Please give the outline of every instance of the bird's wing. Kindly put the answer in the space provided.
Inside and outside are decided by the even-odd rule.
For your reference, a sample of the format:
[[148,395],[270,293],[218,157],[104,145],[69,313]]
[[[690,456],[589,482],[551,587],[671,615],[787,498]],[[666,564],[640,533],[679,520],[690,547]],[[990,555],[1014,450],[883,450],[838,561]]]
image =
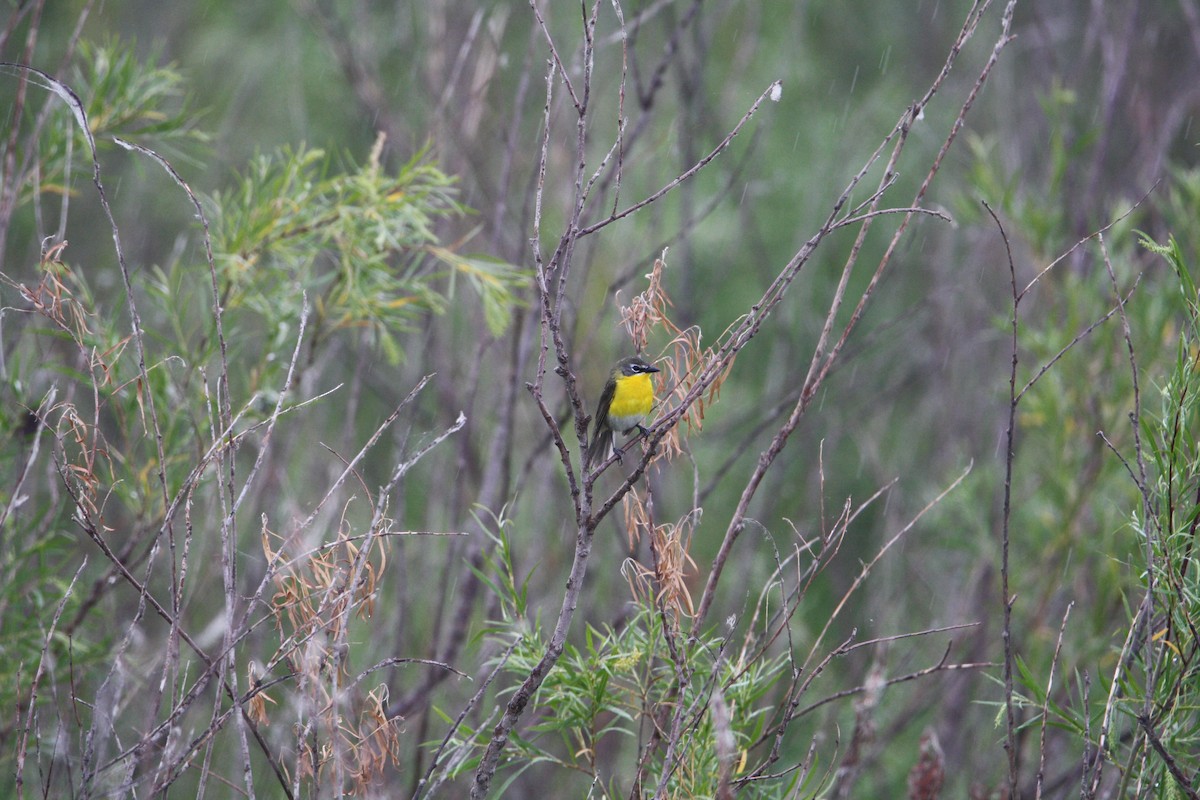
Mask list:
[[599,401],[595,415],[593,436],[587,452],[587,459],[589,463],[596,463],[607,456],[613,440],[613,434],[608,419],[612,401],[615,395],[616,383],[615,379],[606,384]]

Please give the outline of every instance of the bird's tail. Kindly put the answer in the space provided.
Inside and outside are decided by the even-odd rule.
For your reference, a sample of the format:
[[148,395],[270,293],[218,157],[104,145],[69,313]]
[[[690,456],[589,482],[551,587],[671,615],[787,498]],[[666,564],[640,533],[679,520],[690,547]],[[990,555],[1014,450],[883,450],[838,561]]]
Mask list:
[[596,432],[587,449],[586,462],[589,467],[598,464],[609,456],[612,450],[614,438],[612,430],[606,427],[601,427]]

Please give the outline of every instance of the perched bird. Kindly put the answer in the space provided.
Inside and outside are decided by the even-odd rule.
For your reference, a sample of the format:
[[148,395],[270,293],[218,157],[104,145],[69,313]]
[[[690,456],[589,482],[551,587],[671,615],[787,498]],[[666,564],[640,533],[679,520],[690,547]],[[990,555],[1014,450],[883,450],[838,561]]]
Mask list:
[[[621,359],[613,369],[601,395],[595,417],[594,435],[587,449],[587,464],[597,464],[606,458],[614,447],[614,432],[628,434],[636,429],[645,434],[646,430],[640,423],[650,412],[654,402],[654,386],[650,374],[661,371],[636,355]],[[614,448],[619,458],[622,452],[621,448]]]

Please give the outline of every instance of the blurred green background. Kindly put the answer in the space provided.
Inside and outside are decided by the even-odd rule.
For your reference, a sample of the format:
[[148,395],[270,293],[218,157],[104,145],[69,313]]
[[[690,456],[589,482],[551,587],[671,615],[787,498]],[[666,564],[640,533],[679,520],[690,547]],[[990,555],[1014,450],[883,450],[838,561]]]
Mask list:
[[[235,528],[240,592],[248,601],[264,572],[262,529],[282,533],[312,513],[344,465],[423,376],[433,377],[305,534],[310,545],[368,526],[375,494],[398,466],[464,414],[467,422],[402,479],[386,511],[400,530],[466,532],[467,536],[392,541],[369,619],[354,623],[353,673],[390,656],[446,660],[474,682],[412,664],[377,675],[406,711],[401,753],[374,791],[407,794],[513,630],[550,626],[559,608],[575,532],[563,468],[529,392],[539,348],[531,240],[546,96],[547,40],[527,2],[7,3],[3,60],[36,66],[74,88],[88,109],[106,189],[142,315],[153,386],[140,386],[124,289],[83,142],[64,104],[7,67],[0,88],[6,115],[0,412],[4,497],[6,704],[24,703],[51,617],[84,555],[89,559],[58,628],[69,637],[80,699],[96,694],[117,651],[127,687],[157,680],[165,623],[149,614],[79,527],[56,466],[80,448],[67,415],[54,416],[59,445],[31,451],[28,416],[52,388],[78,408],[100,461],[95,497],[115,549],[164,598],[170,585],[160,531],[165,505],[213,441],[221,402],[243,416],[239,430],[270,416],[297,339],[303,288],[312,307],[288,403],[333,393],[281,420]],[[1168,261],[1137,242],[1175,237],[1184,266],[1199,256],[1197,129],[1200,11],[1192,1],[1017,4],[1012,34],[923,201],[954,219],[914,218],[837,365],[756,495],[708,623],[744,635],[780,554],[831,528],[848,498],[856,505],[890,485],[856,520],[791,621],[794,650],[805,654],[866,561],[965,470],[970,474],[886,555],[832,625],[824,647],[958,624],[974,627],[856,650],[831,662],[802,705],[862,685],[873,665],[893,677],[934,665],[952,641],[952,661],[991,664],[890,686],[848,784],[838,782],[855,722],[854,700],[827,705],[788,731],[785,763],[802,762],[813,747],[822,780],[742,787],[751,796],[903,796],[923,730],[941,739],[949,796],[995,797],[1006,780],[1000,559],[1013,296],[1004,239],[982,203],[1002,221],[1020,288],[1100,227],[1121,293],[1137,287],[1127,308],[1146,414],[1160,412],[1172,369],[1187,359],[1188,299]],[[644,2],[622,5],[624,40],[612,4],[599,4],[585,176],[605,157],[626,115],[619,189],[608,172],[583,218],[589,222],[654,192],[709,153],[775,79],[784,86],[718,158],[658,202],[580,241],[565,298],[564,331],[589,412],[614,360],[631,348],[618,316],[665,247],[672,320],[710,345],[747,310],[826,217],[842,189],[939,72],[973,4],[966,2]],[[1028,695],[1057,669],[1054,722],[1065,732],[1039,744],[1039,702],[1021,710],[1021,796],[1032,796],[1039,752],[1046,755],[1046,796],[1075,796],[1085,782],[1106,693],[1145,586],[1145,539],[1131,523],[1153,513],[1126,469],[1134,454],[1132,370],[1118,315],[1076,343],[1021,399],[1013,467],[1011,537],[1014,650],[1028,666]],[[829,237],[736,364],[683,455],[650,471],[656,520],[678,520],[702,506],[693,535],[689,590],[697,598],[749,472],[794,405],[855,232]],[[1103,252],[1092,238],[1041,277],[1020,303],[1018,389],[1115,304]],[[999,38],[1001,7],[990,7],[911,137],[888,202],[903,207],[915,193]],[[193,495],[206,520],[190,522],[185,628],[214,652],[222,639],[221,482],[210,473]],[[625,738],[583,770],[567,736],[512,774],[503,796],[627,794],[637,750]],[[86,341],[111,369],[112,398],[93,405],[87,350],[30,310],[25,293],[62,221],[73,294],[95,315]],[[571,641],[629,618],[637,605],[620,570],[628,548],[619,512],[602,525]],[[554,80],[539,248],[548,257],[571,210],[576,124],[562,81]],[[156,150],[201,198],[213,235],[231,382],[224,397],[204,242],[189,198],[153,160],[114,145],[113,135]],[[69,705],[60,696],[39,717],[40,751],[25,764],[26,786],[79,787],[79,743],[47,753]],[[572,82],[582,82],[579,6],[539,4]],[[1129,778],[1144,750],[1129,724],[1101,784],[1114,796],[1161,796]],[[857,300],[896,227],[881,220],[867,237],[847,294]],[[505,551],[527,592],[526,618],[518,621],[494,581]],[[165,429],[167,493],[155,482],[160,459],[145,426],[145,393],[155,394]],[[575,446],[562,382],[549,375],[545,400]],[[280,641],[266,623],[247,640],[239,671]],[[518,679],[505,672],[472,718],[485,735],[487,713]],[[240,482],[267,444],[248,436],[232,463]],[[133,705],[125,739],[163,713]],[[5,759],[15,759],[23,722],[4,727]],[[70,682],[63,649],[42,687]],[[1180,753],[1190,753],[1197,721],[1194,709],[1181,726]],[[878,163],[848,205],[861,203],[881,174]],[[442,791],[465,797],[471,765]],[[1053,652],[1068,604],[1074,603],[1058,662]],[[57,758],[76,768],[47,776]]]

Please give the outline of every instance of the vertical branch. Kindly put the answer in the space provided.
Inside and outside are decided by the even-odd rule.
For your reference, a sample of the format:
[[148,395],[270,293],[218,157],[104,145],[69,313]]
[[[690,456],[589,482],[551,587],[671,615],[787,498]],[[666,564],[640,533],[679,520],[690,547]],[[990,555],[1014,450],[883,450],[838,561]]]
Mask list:
[[[1045,770],[1046,736],[1048,722],[1050,715],[1050,700],[1053,688],[1054,671],[1061,653],[1063,639],[1070,613],[1074,605],[1074,601],[1070,601],[1064,614],[1054,650],[1041,711],[1041,717],[1039,747],[1039,763],[1036,777],[1035,800],[1041,800]],[[1089,714],[1085,714],[1083,718],[1088,719]]]
[[[553,62],[547,66],[542,145],[538,168],[538,180],[535,192],[533,230],[530,242],[535,264],[534,280],[538,302],[540,345],[534,381],[527,386],[548,428],[567,475],[577,521],[583,518],[580,492],[567,448],[553,414],[543,399],[547,367],[546,358],[552,343],[558,353],[565,353],[565,348],[556,319],[550,288],[549,272],[553,268],[547,264],[540,247],[540,239],[546,172],[548,167],[554,80],[556,68]],[[568,389],[575,415],[577,437],[581,453],[586,444],[586,427],[582,401],[571,382]],[[558,258],[562,247],[560,242],[559,249],[552,255],[550,265]],[[583,488],[586,496],[590,496],[590,484],[585,482]],[[565,369],[560,359],[559,371]],[[573,374],[566,368],[567,375]]]
[[1002,639],[1004,654],[1004,668],[1003,672],[1006,733],[1004,746],[1007,753],[1008,767],[1008,797],[1017,797],[1018,771],[1018,749],[1013,678],[1012,607],[1016,599],[1009,596],[1009,553],[1013,470],[1015,458],[1015,435],[1016,413],[1020,397],[1016,387],[1018,360],[1019,303],[1024,294],[1018,289],[1010,243],[1006,232],[992,208],[985,201],[984,206],[995,222],[1001,234],[1006,251],[1011,284],[1011,355],[1009,381],[1010,391],[1007,424],[1005,434],[1005,470],[1001,534],[1001,582],[1003,609]]
[[[471,798],[485,798],[503,751],[526,706],[562,654],[586,574],[596,522],[591,519],[591,478],[584,476],[581,498],[562,433],[543,398],[546,357],[552,342],[557,363],[555,371],[563,381],[574,414],[577,437],[582,447],[586,439],[586,415],[561,328],[564,299],[575,244],[579,235],[580,219],[586,198],[583,178],[586,168],[586,125],[594,56],[595,26],[600,2],[596,0],[589,15],[584,5],[583,86],[578,92],[570,83],[548,29],[535,2],[530,3],[547,39],[555,61],[548,67],[545,124],[535,200],[535,217],[532,243],[535,253],[535,280],[539,304],[541,344],[535,381],[528,387],[558,448],[571,489],[576,515],[576,538],[573,560],[557,621],[543,656],[513,694],[495,728],[473,777]],[[577,116],[575,188],[571,214],[557,248],[547,264],[541,257],[538,247],[548,155],[553,77],[560,72],[574,103]]]

